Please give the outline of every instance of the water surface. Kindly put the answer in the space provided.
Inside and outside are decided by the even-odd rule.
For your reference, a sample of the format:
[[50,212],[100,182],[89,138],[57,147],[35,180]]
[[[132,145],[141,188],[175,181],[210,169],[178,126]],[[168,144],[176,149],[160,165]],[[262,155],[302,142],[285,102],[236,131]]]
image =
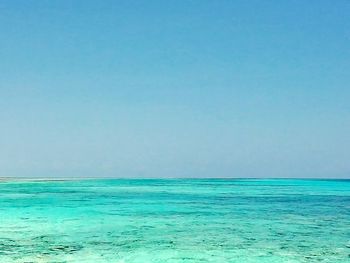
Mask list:
[[36,182],[26,181],[0,182],[0,262],[53,262],[57,263],[70,262],[110,262],[139,263],[156,262],[162,263],[227,262],[267,262],[271,263],[328,262],[337,263],[350,262],[350,181],[342,180],[244,180],[205,179],[201,180],[97,180]]

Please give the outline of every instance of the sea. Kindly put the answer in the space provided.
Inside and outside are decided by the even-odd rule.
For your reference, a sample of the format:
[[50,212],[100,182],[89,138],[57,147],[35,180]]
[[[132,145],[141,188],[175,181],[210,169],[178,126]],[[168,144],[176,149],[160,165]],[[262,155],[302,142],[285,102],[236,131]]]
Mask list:
[[315,262],[350,263],[350,180],[263,179],[91,179],[54,181],[46,180],[1,180],[0,185],[0,263],[71,263],[110,263],[203,263],[207,262],[224,263],[310,263]]

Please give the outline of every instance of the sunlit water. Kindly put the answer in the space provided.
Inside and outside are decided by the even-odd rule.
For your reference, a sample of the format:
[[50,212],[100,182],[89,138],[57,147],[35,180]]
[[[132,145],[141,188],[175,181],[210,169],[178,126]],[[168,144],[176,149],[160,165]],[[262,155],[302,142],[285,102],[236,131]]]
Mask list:
[[283,262],[330,262],[335,263],[350,262],[350,181],[310,180],[85,180],[85,181],[41,182],[0,182],[0,263],[23,262],[84,262],[114,262],[134,263],[160,262],[164,263],[187,262],[215,262],[219,263],[232,262]]

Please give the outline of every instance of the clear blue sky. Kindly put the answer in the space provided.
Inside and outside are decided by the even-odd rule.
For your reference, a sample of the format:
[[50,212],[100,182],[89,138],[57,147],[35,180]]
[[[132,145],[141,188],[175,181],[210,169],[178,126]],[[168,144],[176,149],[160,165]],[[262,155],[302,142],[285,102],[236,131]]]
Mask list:
[[106,177],[266,177],[350,177],[350,0],[276,1],[203,1],[174,1],[61,1],[0,0],[0,176],[20,176],[69,177],[73,176]]

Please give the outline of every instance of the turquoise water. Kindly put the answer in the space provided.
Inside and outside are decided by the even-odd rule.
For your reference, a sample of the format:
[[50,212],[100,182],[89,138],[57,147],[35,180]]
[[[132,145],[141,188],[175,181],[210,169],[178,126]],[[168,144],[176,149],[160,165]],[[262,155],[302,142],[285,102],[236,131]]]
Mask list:
[[42,182],[0,182],[0,263],[23,262],[92,262],[96,263],[105,262],[128,263],[167,262],[171,263],[180,262],[243,262],[247,263],[264,262],[330,262],[335,263],[350,262],[350,181],[324,180],[212,180],[97,180]]

